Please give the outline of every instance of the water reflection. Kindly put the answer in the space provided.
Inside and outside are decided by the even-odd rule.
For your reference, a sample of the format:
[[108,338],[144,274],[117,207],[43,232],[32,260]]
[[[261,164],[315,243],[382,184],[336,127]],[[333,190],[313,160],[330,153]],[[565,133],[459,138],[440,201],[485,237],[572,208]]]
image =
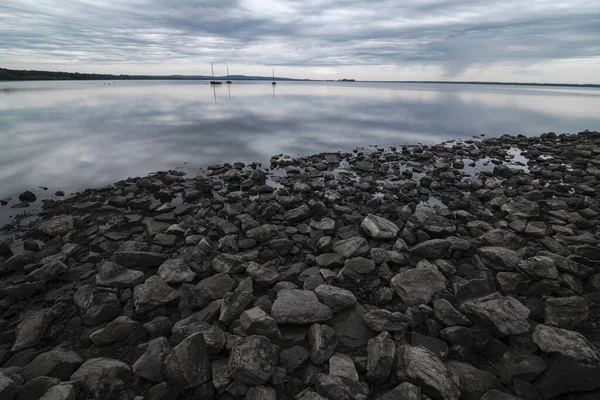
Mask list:
[[276,87],[269,83],[246,82],[220,86],[208,85],[204,82],[111,82],[110,87],[100,82],[42,82],[0,83],[0,198],[44,185],[53,190],[99,186],[124,178],[184,165],[200,166],[221,162],[246,161],[267,161],[272,154],[308,154],[325,151],[350,150],[357,146],[376,144],[384,146],[418,142],[431,143],[454,138],[466,138],[484,133],[489,136],[510,133],[538,134],[545,131],[574,132],[586,129],[600,129],[600,89],[498,87],[463,85],[438,85],[315,83],[282,82]]

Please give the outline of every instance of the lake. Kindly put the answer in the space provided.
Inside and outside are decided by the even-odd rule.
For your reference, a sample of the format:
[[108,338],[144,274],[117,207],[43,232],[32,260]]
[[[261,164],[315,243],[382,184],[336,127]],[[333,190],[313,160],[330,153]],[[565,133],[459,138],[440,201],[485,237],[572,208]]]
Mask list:
[[350,151],[357,147],[434,143],[452,139],[466,139],[475,135],[498,136],[506,133],[532,135],[550,131],[575,133],[587,129],[600,130],[600,89],[590,88],[420,84],[315,82],[280,82],[275,88],[268,82],[235,81],[232,85],[210,86],[204,81],[65,81],[61,82],[0,82],[0,198],[13,197],[12,201],[0,211],[5,216],[21,191],[30,190],[45,198],[57,190],[71,191],[103,185],[129,177],[172,168],[183,168],[191,171],[195,168],[223,162],[267,162],[273,154],[305,155],[327,151]]

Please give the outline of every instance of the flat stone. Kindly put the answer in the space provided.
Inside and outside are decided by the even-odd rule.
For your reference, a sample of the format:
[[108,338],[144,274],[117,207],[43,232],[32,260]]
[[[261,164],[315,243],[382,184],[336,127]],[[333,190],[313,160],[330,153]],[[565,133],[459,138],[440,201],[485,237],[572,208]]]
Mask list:
[[370,274],[376,269],[376,265],[373,260],[362,257],[354,257],[356,258],[347,259],[344,264],[344,268],[340,271],[338,275],[338,279],[355,283],[359,283],[362,275]]
[[140,324],[126,316],[119,316],[108,324],[103,328],[90,334],[90,340],[95,344],[99,346],[103,346],[125,340]]
[[399,229],[397,225],[390,221],[386,219],[376,215],[372,214],[368,214],[362,221],[360,226],[363,231],[370,237],[374,239],[381,240],[393,240],[397,237]]
[[508,202],[501,206],[501,210],[506,212],[512,216],[519,218],[531,218],[539,216],[539,208],[538,204],[527,199],[523,197],[517,197],[508,201]]
[[[39,399],[45,394],[47,390],[56,385],[60,384],[61,380],[56,378],[52,378],[47,376],[39,376],[29,381],[26,382],[21,388],[18,395],[15,399],[18,400],[22,400]],[[0,393],[1,396],[5,394]]]
[[396,290],[396,292],[406,305],[411,306],[421,304],[427,304],[438,294],[446,288],[446,280],[441,273],[425,268],[414,268],[402,272],[394,276],[390,282],[390,286]]
[[74,400],[77,398],[79,390],[79,385],[71,383],[65,382],[49,388],[39,400]]
[[53,318],[51,309],[43,309],[29,313],[15,328],[15,335],[16,337],[15,342],[11,349],[14,352],[23,349],[36,346],[40,341],[44,335]]
[[279,324],[309,324],[317,322],[323,322],[329,320],[333,315],[331,309],[325,305],[319,302],[317,297],[314,292],[295,289],[285,289],[278,292],[277,297],[272,308],[271,315]]
[[542,351],[551,354],[559,354],[570,357],[578,361],[592,363],[596,363],[600,362],[600,356],[592,344],[588,342],[584,336],[577,332],[541,324],[539,324],[534,329],[532,337],[533,341],[539,346]]
[[140,313],[144,313],[171,302],[177,299],[177,292],[156,275],[153,275],[145,281],[145,283],[134,288],[133,299],[136,312]]
[[104,262],[99,268],[96,278],[96,285],[115,288],[125,288],[134,287],[144,282],[144,272],[129,269],[112,262]]
[[53,237],[58,235],[62,236],[73,230],[75,225],[73,216],[69,215],[61,215],[53,218],[49,220],[40,222],[34,229],[38,232],[48,236]]
[[329,400],[366,400],[369,393],[369,388],[364,382],[356,382],[329,374],[324,374],[320,373],[315,376],[314,383],[315,388],[318,394]]
[[462,325],[463,326],[471,326],[472,322],[463,314],[454,308],[451,303],[444,299],[438,299],[434,301],[433,306],[434,316],[439,320],[446,326]]
[[307,218],[310,217],[311,213],[310,208],[306,205],[302,205],[302,206],[286,211],[284,216],[285,216],[286,221],[294,223],[302,221]]
[[275,389],[267,386],[258,385],[252,387],[247,391],[245,395],[244,400],[276,400],[277,394]]
[[285,369],[286,373],[290,375],[300,368],[310,357],[310,352],[305,348],[301,346],[297,345],[287,349],[282,350],[279,354],[279,366]]
[[263,287],[269,287],[278,281],[279,277],[279,273],[275,269],[260,265],[254,262],[250,262],[247,267],[246,272],[254,281],[258,286]]
[[314,291],[319,301],[329,307],[333,313],[335,313],[340,311],[355,304],[357,301],[356,297],[350,291],[330,285],[323,284],[316,287]]
[[529,331],[530,326],[527,320],[529,318],[530,310],[517,300],[510,296],[505,297],[497,293],[472,300],[467,301],[460,306],[459,310],[473,320],[474,319],[482,324],[491,328],[499,335],[516,335],[525,333]]
[[256,335],[245,337],[244,341],[235,346],[230,356],[228,368],[228,374],[230,378],[240,383],[252,385],[263,384],[267,382],[273,372],[275,361],[275,353],[270,341],[267,337]]
[[336,334],[338,350],[343,351],[350,351],[359,348],[365,347],[371,337],[375,336],[375,332],[368,328],[364,321],[364,316],[367,312],[363,306],[358,303],[351,307],[345,309],[334,315],[329,324],[334,330]]
[[191,282],[196,278],[196,274],[191,270],[189,265],[182,259],[170,259],[161,264],[158,270],[157,274],[165,283],[170,284],[180,284],[183,282]]
[[[600,388],[600,381],[597,376],[600,376],[600,367],[597,362],[593,364],[588,364],[580,362],[570,357],[560,355],[543,375],[532,383],[544,400],[554,399],[563,394],[571,392],[579,392],[572,397],[576,398],[584,392],[595,390]],[[593,399],[597,397],[592,395],[589,399]]]
[[212,376],[212,371],[211,364],[202,333],[195,333],[185,339],[171,350],[170,354],[165,358],[164,365],[164,370],[166,381],[176,387],[184,389],[193,388],[211,380]]

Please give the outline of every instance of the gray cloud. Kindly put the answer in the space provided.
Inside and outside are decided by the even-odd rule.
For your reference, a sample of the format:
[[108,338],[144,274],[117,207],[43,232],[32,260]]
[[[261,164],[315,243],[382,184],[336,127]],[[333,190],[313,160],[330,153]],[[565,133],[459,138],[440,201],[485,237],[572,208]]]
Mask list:
[[506,62],[524,63],[600,56],[600,3],[577,0],[565,4],[549,0],[511,1],[429,0],[412,1],[380,0],[373,1],[341,0],[276,1],[266,0],[208,0],[200,2],[193,0],[76,0],[65,2],[46,0],[4,0],[0,6],[0,63],[9,65],[72,64],[155,64],[169,62],[221,63],[316,67],[387,65],[437,65],[452,75],[472,66]]

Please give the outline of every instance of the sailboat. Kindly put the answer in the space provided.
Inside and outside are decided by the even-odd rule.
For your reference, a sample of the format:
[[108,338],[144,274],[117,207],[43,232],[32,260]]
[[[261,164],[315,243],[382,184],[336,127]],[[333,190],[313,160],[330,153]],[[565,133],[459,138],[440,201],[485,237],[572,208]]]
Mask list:
[[274,67],[273,69],[273,78],[272,85],[276,85],[278,83],[275,82],[274,73]]
[[[226,84],[230,84],[232,83],[231,80],[227,80],[226,83]],[[228,66],[227,67],[227,77],[229,77],[229,73]]]
[[213,80],[210,81],[210,84],[213,85],[222,84],[222,82],[214,79],[214,70],[213,63],[211,63],[211,68]]

